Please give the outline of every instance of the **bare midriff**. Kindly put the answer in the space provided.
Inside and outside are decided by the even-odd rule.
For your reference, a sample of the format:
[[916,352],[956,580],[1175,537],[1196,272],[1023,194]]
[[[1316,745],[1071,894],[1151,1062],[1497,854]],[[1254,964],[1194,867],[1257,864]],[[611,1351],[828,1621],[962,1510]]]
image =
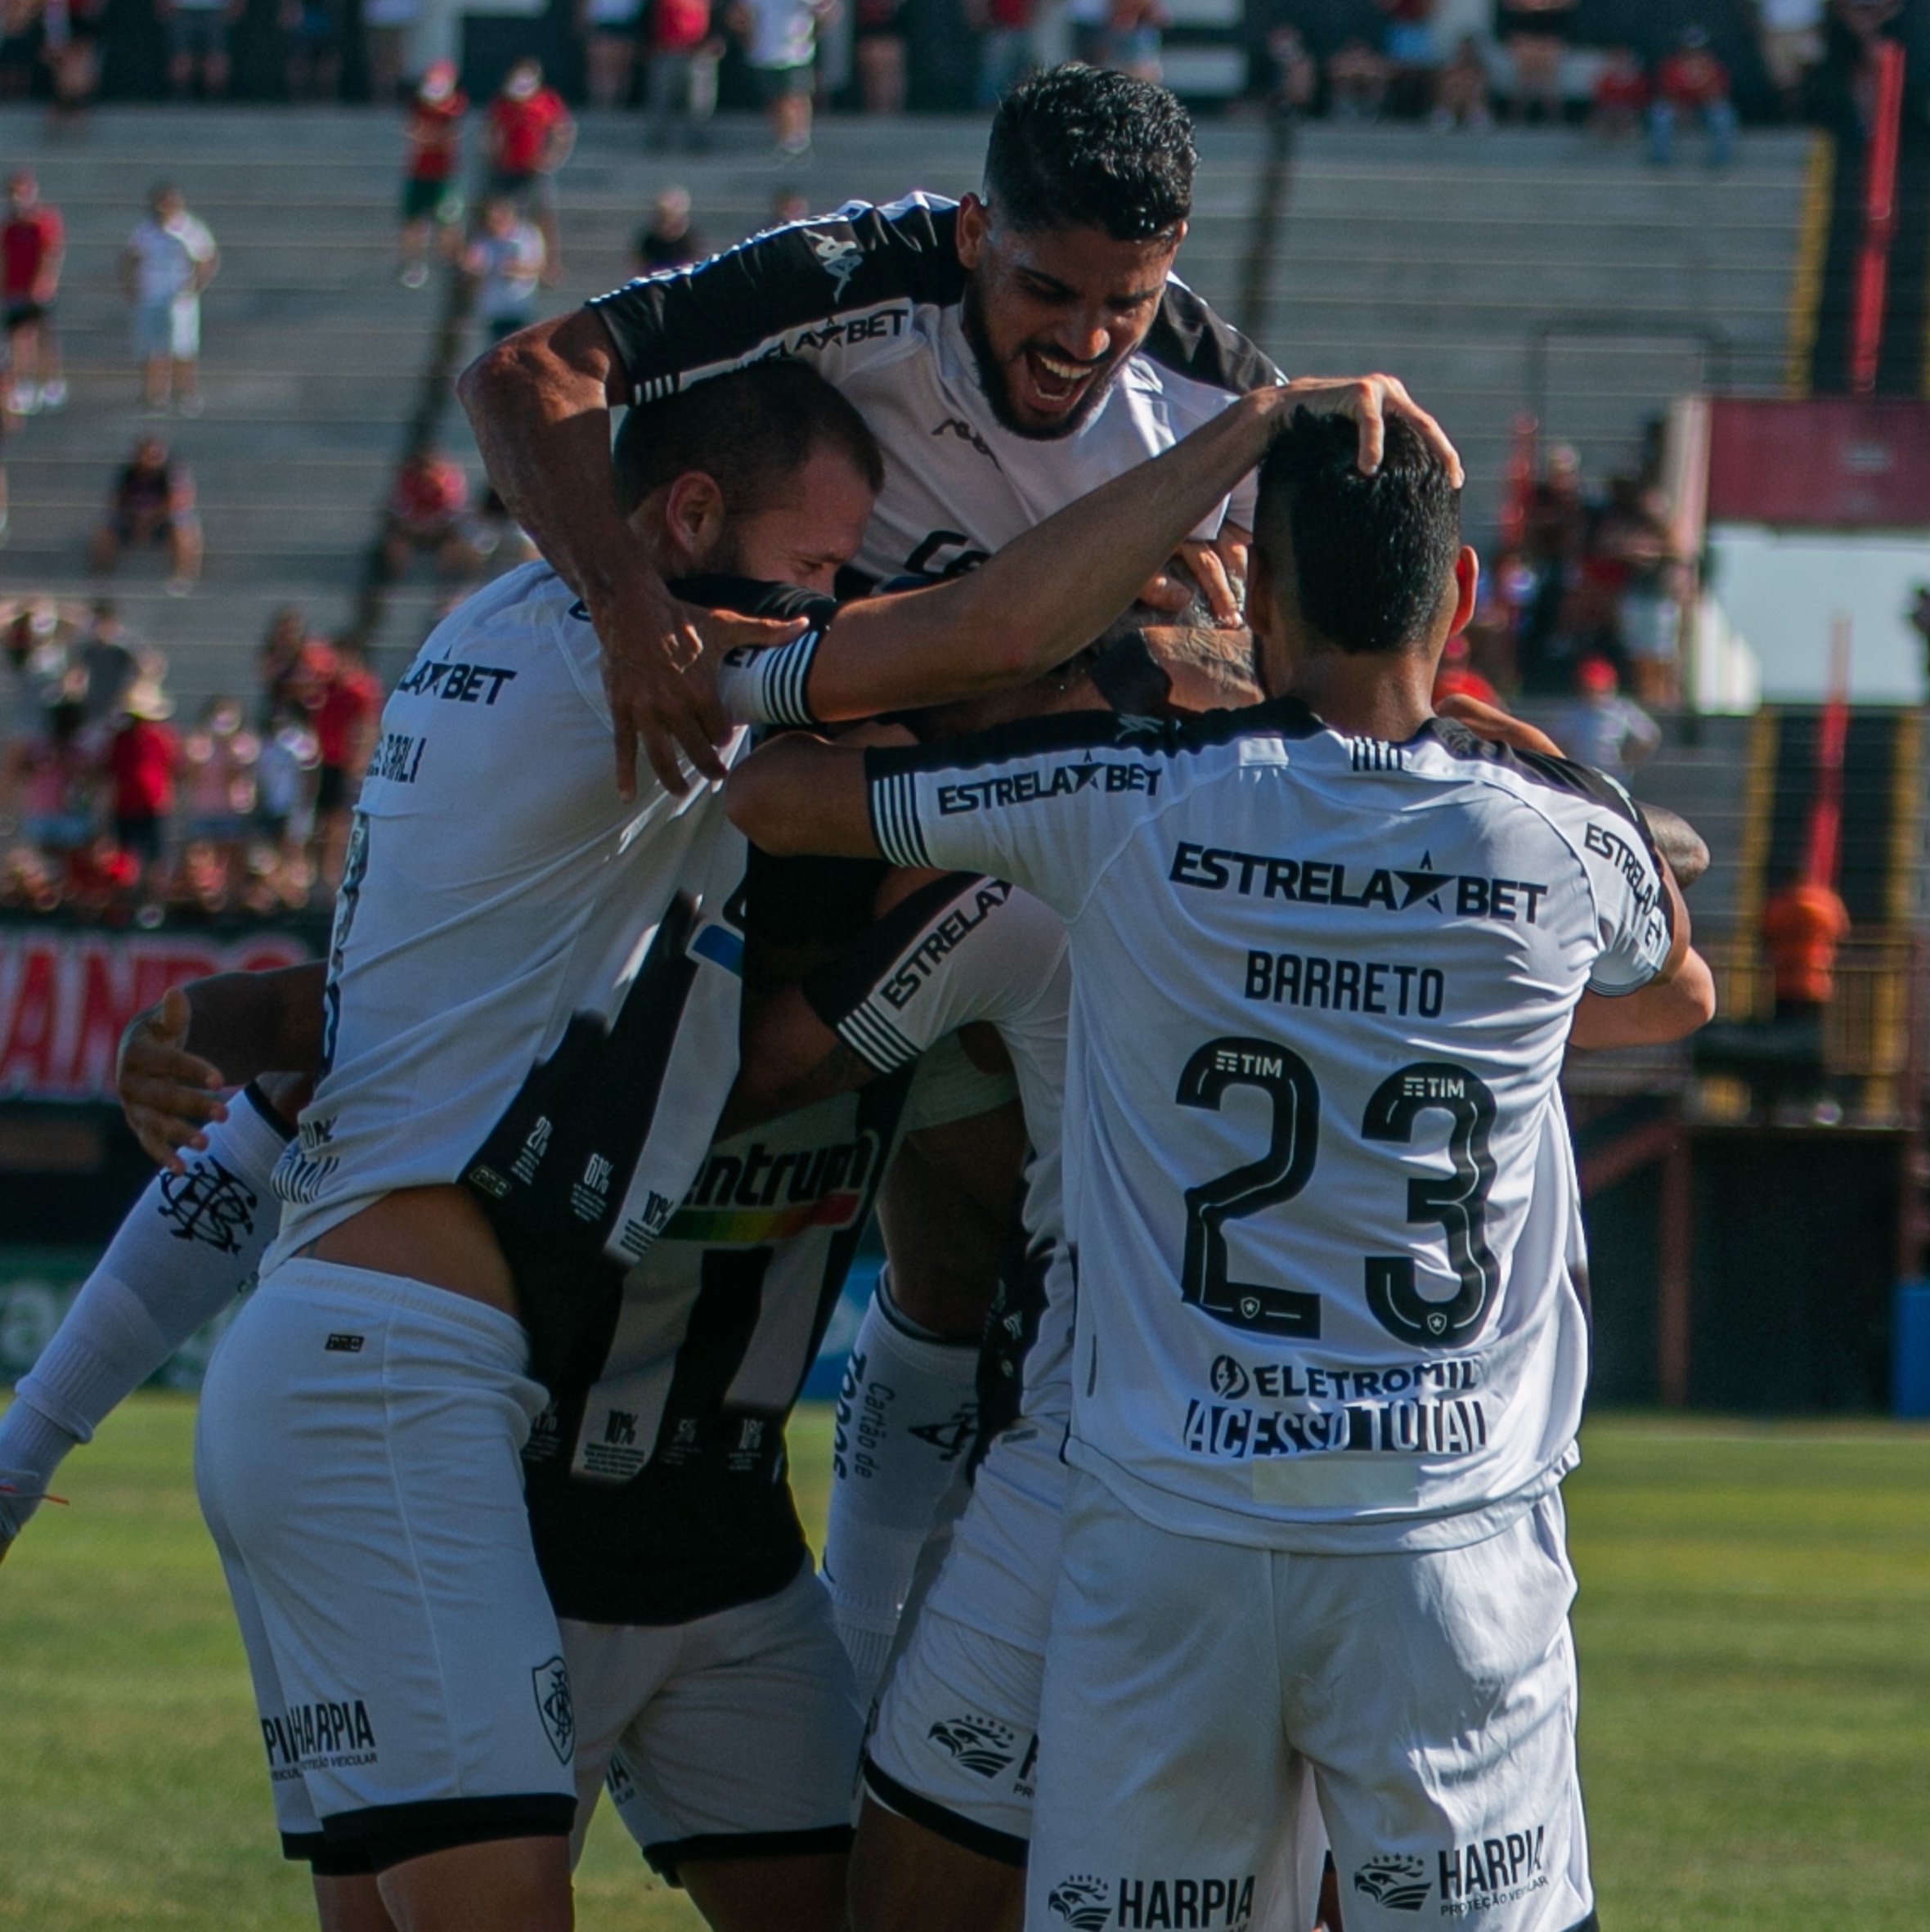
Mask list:
[[436,1185],[393,1191],[326,1231],[301,1251],[322,1262],[402,1276],[473,1299],[517,1318],[518,1310],[511,1272],[481,1207],[466,1191],[455,1185]]

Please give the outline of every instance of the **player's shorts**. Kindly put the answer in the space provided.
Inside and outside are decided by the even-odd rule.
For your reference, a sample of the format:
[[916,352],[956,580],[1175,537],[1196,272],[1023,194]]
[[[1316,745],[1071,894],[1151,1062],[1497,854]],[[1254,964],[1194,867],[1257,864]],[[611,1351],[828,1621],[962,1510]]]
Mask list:
[[1573,1593],[1559,1496],[1550,1494],[1501,1534],[1462,1548],[1335,1557],[1289,1554],[1174,1534],[1147,1525],[1089,1475],[1073,1477],[1040,1718],[1050,1759],[1035,1816],[1027,1923],[1100,1926],[1264,1924],[1278,1877],[1294,1754],[1310,1763],[1339,1874],[1347,1932],[1404,1932],[1468,1918],[1488,1932],[1566,1932],[1594,1924],[1574,1746],[1576,1678],[1566,1614]]
[[196,1485],[234,1599],[251,1670],[285,1850],[327,1872],[375,1870],[457,1844],[569,1832],[576,1808],[569,1681],[556,1624],[535,1559],[523,1505],[520,1452],[545,1394],[526,1373],[527,1341],[509,1316],[448,1292],[388,1274],[294,1259],[264,1278],[211,1358],[196,1422]]
[[968,1505],[950,1530],[949,1548],[936,1581],[913,1615],[886,1683],[866,1746],[863,1778],[867,1793],[880,1804],[964,1849],[1010,1865],[1024,1866],[1030,1836],[1044,1657],[1058,1570],[1060,1522],[1071,1472],[1060,1459],[1063,1422],[1022,1422],[997,1439],[976,1474]]
[[789,1857],[846,1851],[851,1840],[849,1796],[863,1728],[856,1689],[822,1582],[807,1568],[775,1595],[676,1626],[590,1624],[564,1618],[560,1625],[580,1728],[577,1750],[577,1817],[572,1853],[579,1854],[601,1786],[653,1869],[673,1885],[682,1866],[708,1859]]

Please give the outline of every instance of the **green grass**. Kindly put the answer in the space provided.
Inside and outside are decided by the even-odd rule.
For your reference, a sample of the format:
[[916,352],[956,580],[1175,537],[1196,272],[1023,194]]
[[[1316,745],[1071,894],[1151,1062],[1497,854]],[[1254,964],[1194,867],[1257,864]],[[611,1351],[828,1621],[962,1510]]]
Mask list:
[[[1930,1909],[1930,1431],[1870,1425],[1768,1427],[1609,1417],[1589,1426],[1585,1465],[1568,1485],[1571,1536],[1583,1591],[1576,1616],[1583,1683],[1582,1746],[1604,1923],[1609,1931],[1918,1932]],[[192,1408],[184,1399],[147,1395],[128,1404],[61,1475],[70,1509],[45,1508],[0,1572],[0,1925],[59,1932],[132,1926],[311,1928],[306,1878],[276,1857],[242,1658],[187,1476]],[[599,1819],[577,1884],[584,1932],[667,1932],[697,1923],[682,1898],[656,1886],[607,1813]],[[803,1414],[792,1434],[807,1521],[822,1521],[827,1418]]]

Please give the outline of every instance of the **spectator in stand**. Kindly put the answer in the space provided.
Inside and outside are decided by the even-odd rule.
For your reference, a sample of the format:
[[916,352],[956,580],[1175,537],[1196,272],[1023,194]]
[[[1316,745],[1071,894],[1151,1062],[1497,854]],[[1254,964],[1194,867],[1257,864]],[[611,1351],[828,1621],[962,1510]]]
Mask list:
[[298,863],[302,872],[297,904],[305,900],[311,878],[303,856],[313,826],[312,802],[316,774],[321,764],[319,746],[304,712],[292,703],[272,713],[262,738],[258,766],[258,825],[282,864]]
[[709,252],[691,221],[692,200],[688,190],[678,185],[663,189],[654,200],[650,222],[637,234],[633,249],[633,272],[640,277],[685,266],[701,259]]
[[31,415],[42,409],[59,410],[67,401],[67,385],[62,378],[52,314],[64,258],[64,227],[57,210],[41,200],[33,173],[22,168],[10,178],[7,186],[7,219],[0,231],[0,298],[3,298],[11,386],[10,407],[16,415]]
[[478,568],[489,568],[495,575],[538,559],[540,553],[524,530],[509,515],[506,505],[493,487],[488,488],[474,513],[461,522],[462,539],[472,552]]
[[420,288],[428,283],[431,234],[439,235],[442,252],[453,258],[457,245],[462,202],[456,185],[460,159],[461,121],[469,103],[459,88],[454,61],[441,59],[429,65],[407,109],[404,127],[406,155],[399,237],[400,280],[406,288]]
[[775,227],[809,220],[812,213],[810,200],[802,189],[793,185],[780,186],[773,193],[769,226]]
[[0,101],[24,101],[28,97],[41,56],[42,39],[38,0],[0,0]]
[[1031,37],[1038,0],[968,0],[967,22],[979,34],[979,65],[974,103],[981,110],[992,110],[1031,66]]
[[56,861],[88,844],[95,834],[96,790],[100,775],[98,758],[90,747],[82,680],[72,673],[61,685],[39,723],[7,748],[8,807],[20,815],[27,838]]
[[591,107],[609,111],[628,106],[644,0],[577,0],[577,24],[584,41],[587,92]]
[[1839,896],[1828,884],[1800,878],[1771,894],[1761,914],[1761,932],[1772,967],[1776,1020],[1820,1022],[1834,997],[1834,968],[1837,947],[1851,928],[1848,912]]
[[732,0],[729,22],[744,43],[747,60],[766,113],[777,156],[796,161],[810,152],[811,142],[813,65],[817,19],[840,0]]
[[100,71],[98,46],[107,0],[43,0],[43,58],[49,68],[52,94],[48,118],[48,133],[77,133],[84,126],[85,112],[99,86]]
[[120,259],[123,291],[132,306],[135,353],[143,365],[146,400],[151,413],[165,413],[172,395],[182,415],[197,416],[203,407],[198,384],[201,293],[218,272],[219,255],[209,230],[187,210],[177,187],[164,182],[150,191],[150,214],[134,229]]
[[294,101],[325,101],[335,99],[339,92],[346,32],[346,0],[282,0],[279,19],[287,41],[285,73],[289,99]]
[[1622,43],[1608,49],[1591,90],[1590,126],[1594,132],[1605,139],[1618,141],[1631,138],[1642,124],[1649,101],[1649,87],[1642,61],[1634,47]]
[[229,696],[209,699],[195,728],[187,735],[181,748],[188,838],[213,847],[224,874],[237,864],[257,811],[260,739],[245,728],[240,702]]
[[1678,119],[1700,118],[1709,138],[1708,164],[1712,169],[1726,166],[1732,156],[1737,124],[1726,67],[1710,50],[1705,29],[1692,25],[1683,31],[1679,48],[1662,61],[1656,76],[1655,97],[1649,107],[1649,158],[1655,165],[1667,166],[1672,160],[1674,133]]
[[273,611],[256,658],[258,721],[267,729],[273,717],[293,707],[303,651],[310,637],[301,607],[287,604]]
[[1492,128],[1489,74],[1474,35],[1462,34],[1448,61],[1440,67],[1435,76],[1434,105],[1429,124],[1438,133],[1459,128],[1485,133]]
[[[475,559],[462,536],[462,522],[469,501],[467,479],[461,466],[429,445],[408,455],[397,469],[388,501],[383,541],[383,559],[388,582],[405,577],[413,556],[425,552],[433,558],[438,576],[449,580],[472,573]],[[305,652],[301,664],[307,666],[313,654],[312,649]]]
[[87,632],[68,647],[68,663],[80,673],[85,721],[90,728],[105,725],[119,715],[124,697],[143,672],[158,681],[164,667],[155,654],[144,653],[120,619],[117,606],[110,598],[95,599]]
[[370,98],[375,104],[386,106],[396,103],[402,96],[411,37],[420,16],[420,0],[362,0],[361,13],[365,61]]
[[1556,717],[1551,732],[1570,759],[1624,780],[1659,746],[1662,733],[1653,720],[1636,705],[1618,696],[1615,668],[1605,657],[1589,656],[1580,660],[1576,671],[1576,699]]
[[155,16],[167,27],[169,48],[168,79],[174,97],[185,99],[192,93],[198,69],[204,97],[212,100],[224,97],[227,91],[231,72],[229,34],[232,24],[240,18],[246,0],[155,0]]
[[1111,0],[1103,47],[1103,65],[1137,79],[1158,83],[1161,79],[1161,36],[1168,18],[1158,0]]
[[717,68],[723,47],[711,29],[711,0],[649,0],[647,30],[649,54],[645,90],[649,146],[659,151],[669,151],[680,142],[692,153],[707,146],[709,124],[716,107]]
[[168,824],[175,806],[175,784],[181,762],[178,737],[165,721],[173,713],[173,702],[154,681],[141,678],[131,687],[123,701],[122,718],[108,745],[107,759],[115,845],[141,864],[144,890],[150,905],[159,895],[167,850]]
[[1804,99],[1810,73],[1823,60],[1825,0],[1757,0],[1760,49],[1764,65],[1780,97],[1784,120],[1793,124],[1804,119]]
[[514,62],[490,106],[487,125],[491,193],[509,197],[540,226],[545,245],[547,276],[553,281],[561,275],[561,259],[553,185],[554,177],[567,160],[575,142],[575,124],[559,93],[544,84],[541,64],[532,57]]
[[372,748],[384,697],[379,683],[369,670],[360,646],[345,638],[314,654],[308,713],[319,753],[312,856],[320,883],[330,896],[339,885],[351,810]]
[[1327,68],[1331,114],[1336,121],[1370,122],[1378,119],[1385,101],[1391,72],[1388,60],[1364,38],[1349,38],[1328,57]]
[[465,253],[462,267],[477,284],[476,310],[491,344],[500,341],[533,321],[539,286],[544,278],[546,254],[544,236],[534,224],[523,218],[510,198],[496,195],[485,202],[480,231]]
[[1273,27],[1268,37],[1268,52],[1273,66],[1273,82],[1269,97],[1269,111],[1277,118],[1297,121],[1312,111],[1318,88],[1318,67],[1299,29],[1289,22]]
[[1389,92],[1392,111],[1402,118],[1418,119],[1431,108],[1440,58],[1434,21],[1438,0],[1376,0],[1387,20],[1382,47],[1392,69]]
[[905,43],[900,17],[904,0],[847,0],[853,11],[854,52],[863,111],[872,115],[897,115],[904,110],[905,92]]
[[1922,583],[1913,587],[1911,604],[1905,613],[1905,620],[1918,634],[1926,649],[1926,675],[1930,676],[1930,583]]
[[199,578],[203,559],[202,536],[195,511],[193,483],[186,468],[172,459],[164,443],[156,436],[146,434],[137,439],[128,461],[118,474],[110,495],[108,515],[93,535],[89,559],[96,576],[113,572],[124,548],[161,546],[167,550],[172,571],[165,586],[169,595],[186,595]]
[[1515,117],[1524,123],[1539,117],[1556,124],[1564,119],[1560,72],[1569,20],[1576,0],[1497,0],[1495,22],[1497,36],[1506,49],[1514,69],[1511,106]]

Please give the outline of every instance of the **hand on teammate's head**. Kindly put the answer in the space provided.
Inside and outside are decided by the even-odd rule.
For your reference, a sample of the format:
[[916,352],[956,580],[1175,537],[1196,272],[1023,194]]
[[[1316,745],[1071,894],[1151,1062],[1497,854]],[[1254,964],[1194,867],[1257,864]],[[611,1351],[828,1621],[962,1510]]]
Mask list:
[[1300,377],[1281,386],[1278,404],[1280,428],[1288,427],[1297,408],[1304,407],[1317,415],[1340,415],[1353,419],[1360,430],[1359,468],[1364,475],[1377,471],[1384,451],[1385,423],[1389,416],[1398,416],[1410,421],[1448,471],[1452,487],[1458,490],[1465,486],[1465,471],[1457,452],[1437,420],[1412,399],[1399,379],[1380,373],[1355,377]]

